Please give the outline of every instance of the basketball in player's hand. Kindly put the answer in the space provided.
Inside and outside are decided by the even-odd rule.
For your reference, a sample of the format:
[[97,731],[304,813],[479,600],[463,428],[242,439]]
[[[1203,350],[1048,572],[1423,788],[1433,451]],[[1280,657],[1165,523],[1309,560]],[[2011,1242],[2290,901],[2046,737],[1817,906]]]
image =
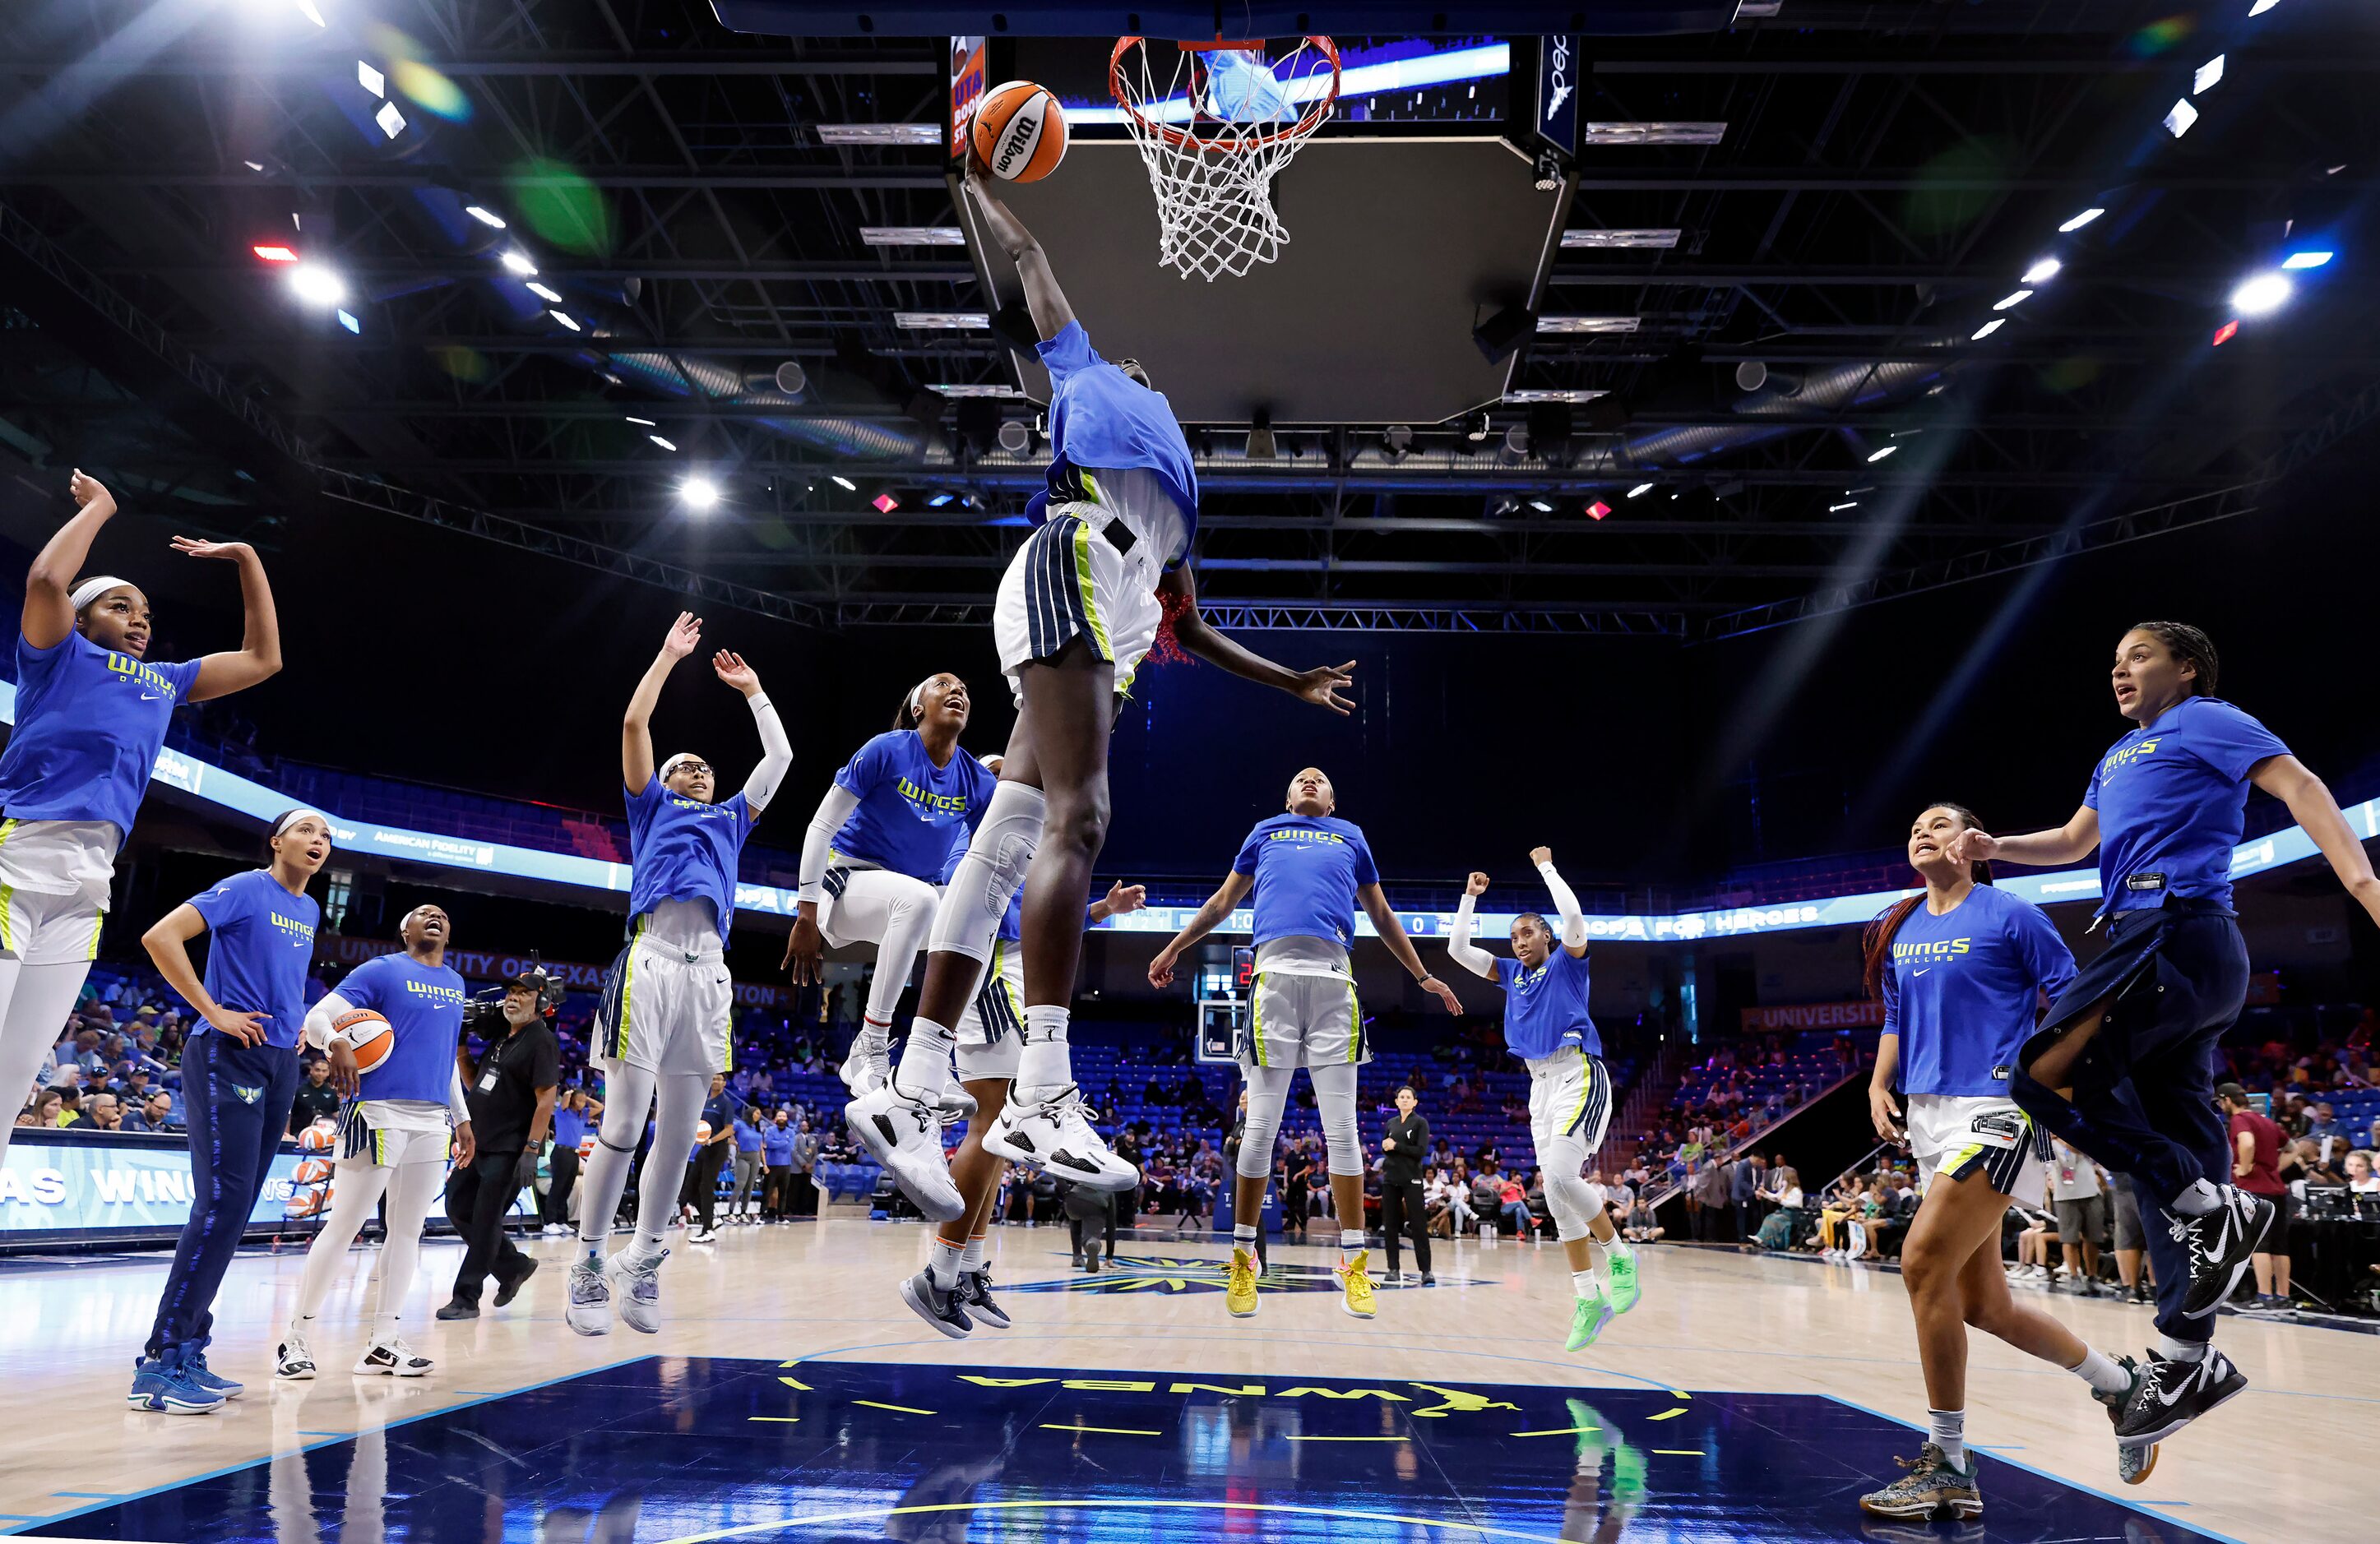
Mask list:
[[1067,132],[1062,108],[1048,90],[1028,81],[1010,81],[987,90],[976,106],[970,133],[975,161],[995,179],[1029,183],[1054,172],[1066,151]]

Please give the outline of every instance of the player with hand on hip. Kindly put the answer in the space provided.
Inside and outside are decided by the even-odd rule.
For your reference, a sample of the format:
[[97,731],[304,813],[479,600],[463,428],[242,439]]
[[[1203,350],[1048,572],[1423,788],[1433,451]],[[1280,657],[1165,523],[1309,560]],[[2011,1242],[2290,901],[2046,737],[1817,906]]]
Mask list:
[[1516,919],[1510,933],[1515,959],[1500,959],[1471,943],[1475,902],[1490,883],[1483,872],[1469,875],[1447,947],[1454,961],[1503,987],[1506,1002],[1503,1033],[1509,1050],[1524,1061],[1531,1075],[1530,1128],[1547,1199],[1572,1273],[1575,1303],[1566,1349],[1575,1351],[1593,1343],[1614,1315],[1633,1309],[1640,1295],[1633,1252],[1610,1223],[1603,1188],[1582,1176],[1588,1157],[1601,1146],[1611,1112],[1612,1086],[1589,1011],[1588,934],[1577,899],[1555,868],[1549,848],[1539,846],[1529,854],[1556,904],[1561,924],[1558,933],[1539,912],[1524,912]]

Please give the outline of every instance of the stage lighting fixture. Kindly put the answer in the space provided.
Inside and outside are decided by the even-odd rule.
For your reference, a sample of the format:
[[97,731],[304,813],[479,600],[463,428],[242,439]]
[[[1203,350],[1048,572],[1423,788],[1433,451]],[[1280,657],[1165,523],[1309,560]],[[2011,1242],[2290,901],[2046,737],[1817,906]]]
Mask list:
[[551,303],[558,305],[563,299],[559,293],[539,282],[531,281],[525,286],[530,293]]
[[289,280],[291,289],[301,300],[319,306],[335,306],[346,297],[347,292],[346,283],[332,270],[316,263],[299,263],[291,270]]
[[2028,288],[2021,288],[1997,301],[1993,308],[1997,311],[2006,311],[2031,296],[2034,292]]
[[2293,293],[2294,286],[2289,279],[2277,272],[2255,275],[2240,284],[2230,294],[2231,308],[2244,317],[2258,317],[2273,313],[2288,302]]
[[407,126],[406,120],[395,103],[385,101],[373,117],[376,124],[382,130],[386,138],[393,140],[402,133]]
[[657,446],[666,451],[676,452],[677,446],[671,440],[657,434],[649,434],[648,439]]
[[525,255],[516,250],[508,250],[501,256],[500,262],[508,271],[524,278],[537,276],[538,269]]
[[795,396],[803,392],[807,385],[807,372],[798,362],[789,360],[778,364],[773,372],[773,381],[778,391],[788,396]]
[[575,332],[582,331],[581,324],[569,315],[559,309],[552,309],[549,313],[553,319],[569,330]]
[[900,506],[900,501],[892,492],[888,489],[878,494],[870,502],[879,513],[888,514],[896,511]]
[[253,247],[252,250],[261,259],[274,263],[293,263],[298,260],[298,254],[291,248],[285,246],[271,244],[261,244]]
[[2198,119],[2201,114],[2185,99],[2179,99],[2160,122],[2176,140],[2184,136]]
[[386,98],[386,84],[384,75],[367,62],[358,59],[357,66],[358,81],[376,98]]
[[1850,501],[1828,505],[1828,513],[1838,513],[1858,507],[1858,501]]
[[708,511],[718,502],[721,494],[717,485],[707,477],[697,476],[686,478],[680,486],[681,500],[688,509],[697,512]]
[[839,474],[830,474],[831,480],[846,491],[856,491],[856,483]]
[[2083,210],[2058,227],[2060,234],[2070,234],[2089,224],[2106,212],[2104,208],[2095,206]]
[[1985,322],[1971,335],[1971,341],[1981,341],[1998,330],[2005,324],[2005,318],[1997,317]]
[[1517,458],[1526,458],[1530,450],[1530,434],[1526,426],[1515,425],[1506,430],[1502,442],[1502,449],[1506,454]]
[[1484,441],[1490,432],[1490,422],[1486,412],[1471,414],[1463,422],[1463,433],[1466,440],[1475,443]]
[[1597,499],[1587,505],[1585,513],[1591,518],[1600,521],[1612,513],[1610,506]]
[[2021,282],[2030,286],[2046,282],[2063,269],[2061,260],[2054,257],[2044,257],[2034,263],[2021,277]]
[[2332,260],[2336,254],[2327,250],[2295,252],[2284,259],[2281,266],[2284,270],[2296,271],[2307,270],[2325,266]]
[[1534,498],[1528,501],[1530,508],[1539,513],[1551,513],[1553,505],[1543,500]]
[[334,312],[340,324],[353,334],[360,335],[360,320],[342,308]]
[[2240,322],[2235,319],[2227,321],[2216,331],[2212,339],[2211,346],[2221,346],[2238,333]]
[[1888,444],[1873,452],[1865,458],[1869,464],[1879,462],[1896,452],[1900,446]]
[[1031,427],[1021,419],[1007,419],[1001,424],[996,433],[996,441],[1002,450],[1012,456],[1025,456],[1030,452],[1033,439]]
[[2218,54],[2202,66],[2193,73],[2192,96],[2202,94],[2223,79],[2226,61],[2225,55]]
[[1271,460],[1277,455],[1278,448],[1269,411],[1260,409],[1255,414],[1244,450],[1245,457],[1249,460]]
[[491,228],[500,230],[507,228],[506,221],[484,207],[474,204],[467,206],[465,211],[471,218]]
[[1633,486],[1627,493],[1626,497],[1632,500],[1641,497],[1654,489],[1655,484],[1648,482]]
[[1384,430],[1383,440],[1388,453],[1393,458],[1400,459],[1409,452],[1414,440],[1414,432],[1410,426],[1399,424],[1390,426]]
[[635,425],[650,428],[656,426],[656,421],[648,418],[633,416],[626,416],[625,421]]

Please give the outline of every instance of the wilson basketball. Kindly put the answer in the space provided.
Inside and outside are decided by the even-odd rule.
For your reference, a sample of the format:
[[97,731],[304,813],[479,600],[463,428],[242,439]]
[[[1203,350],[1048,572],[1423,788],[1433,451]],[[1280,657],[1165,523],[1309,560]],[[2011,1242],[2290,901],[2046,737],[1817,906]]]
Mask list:
[[337,1017],[333,1023],[334,1031],[348,1037],[359,1071],[368,1074],[385,1062],[395,1047],[390,1025],[383,1016],[373,1010],[358,1010]]
[[696,1132],[696,1140],[698,1144],[710,1142],[714,1133],[709,1121],[699,1121]]
[[1062,108],[1047,90],[1030,81],[1012,81],[989,90],[978,102],[974,114],[971,138],[976,157],[997,179],[1031,183],[1055,171],[1066,150],[1067,133]]

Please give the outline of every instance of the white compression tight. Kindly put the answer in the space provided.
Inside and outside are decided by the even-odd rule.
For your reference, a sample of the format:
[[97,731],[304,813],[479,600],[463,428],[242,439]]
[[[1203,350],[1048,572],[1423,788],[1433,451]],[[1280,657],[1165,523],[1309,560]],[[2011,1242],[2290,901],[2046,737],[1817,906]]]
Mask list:
[[296,1313],[299,1323],[316,1317],[348,1251],[385,1192],[387,1236],[373,1271],[378,1289],[372,1334],[396,1333],[403,1304],[415,1278],[424,1225],[443,1188],[448,1165],[433,1159],[382,1167],[360,1158],[342,1159],[335,1165],[330,1217],[310,1246],[304,1264]]
[[662,1073],[619,1064],[605,1075],[605,1104],[597,1144],[579,1180],[581,1245],[589,1253],[602,1250],[622,1197],[649,1111],[652,1114],[656,1131],[647,1161],[632,1248],[649,1254],[662,1248],[666,1221],[674,1210],[679,1187],[709,1092],[710,1076],[698,1073]]
[[[19,1099],[30,1090],[47,1053],[58,1039],[91,967],[85,961],[26,966],[14,958],[0,958],[0,1088],[13,1092]],[[5,1158],[13,1130],[13,1126],[0,1126],[0,1160]]]
[[[1326,1140],[1328,1172],[1335,1176],[1362,1174],[1365,1167],[1356,1128],[1357,1068],[1350,1063],[1307,1068]],[[1269,1174],[1278,1135],[1295,1068],[1257,1067],[1245,1068],[1248,1105],[1236,1169],[1241,1177],[1256,1178]]]
[[939,900],[934,887],[924,881],[887,870],[851,869],[842,893],[834,899],[832,920],[835,935],[843,941],[871,941],[877,945],[876,966],[865,1011],[868,1022],[861,1033],[883,1033],[890,1026],[918,955],[931,934]]
[[1590,1219],[1604,1212],[1608,1195],[1603,1187],[1591,1184],[1581,1176],[1589,1156],[1581,1137],[1572,1131],[1536,1145],[1536,1157],[1544,1176],[1547,1203],[1557,1224],[1559,1239],[1566,1242],[1590,1236]]

